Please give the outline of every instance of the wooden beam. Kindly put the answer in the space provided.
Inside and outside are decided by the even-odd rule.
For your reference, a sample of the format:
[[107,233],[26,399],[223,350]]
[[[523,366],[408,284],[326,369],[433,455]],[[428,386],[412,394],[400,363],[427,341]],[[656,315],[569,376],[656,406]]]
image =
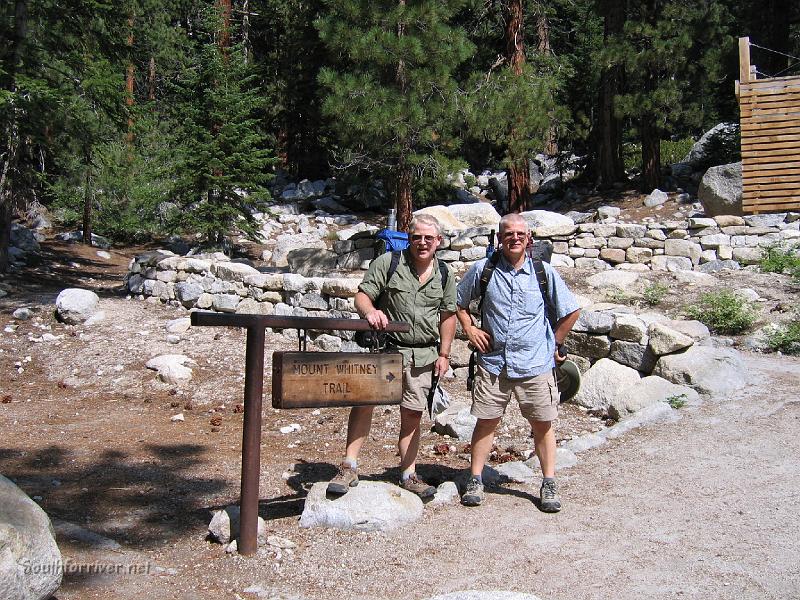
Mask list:
[[750,72],[750,44],[749,37],[742,37],[738,39],[739,55],[739,80],[743,83],[748,83],[751,81]]

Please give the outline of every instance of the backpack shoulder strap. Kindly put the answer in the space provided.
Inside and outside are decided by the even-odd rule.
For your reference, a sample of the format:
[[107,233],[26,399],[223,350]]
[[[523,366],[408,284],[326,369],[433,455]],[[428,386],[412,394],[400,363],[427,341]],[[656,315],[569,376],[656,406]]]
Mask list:
[[480,296],[478,308],[479,312],[481,311],[486,291],[489,283],[500,259],[502,253],[495,251],[486,262],[482,270],[479,281]]
[[387,272],[387,276],[386,283],[388,284],[398,267],[400,261],[401,255],[401,251],[392,251],[390,264]]
[[449,275],[449,272],[446,263],[440,259],[436,258],[440,273],[442,285],[442,290],[446,287]]
[[550,301],[548,279],[543,265],[543,261],[536,259],[532,259],[533,266],[539,288],[544,302],[547,318],[553,331],[555,330],[555,319],[554,308]]

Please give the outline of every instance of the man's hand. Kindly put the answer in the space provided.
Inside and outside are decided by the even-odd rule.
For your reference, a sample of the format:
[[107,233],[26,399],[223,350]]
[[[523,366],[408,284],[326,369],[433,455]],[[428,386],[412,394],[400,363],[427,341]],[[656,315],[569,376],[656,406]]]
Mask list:
[[388,324],[388,319],[384,312],[378,309],[375,309],[367,314],[365,318],[373,329],[382,330],[386,328]]
[[465,331],[470,343],[481,353],[486,353],[490,351],[492,347],[492,338],[488,333],[473,325],[468,327]]
[[449,366],[449,359],[443,356],[439,356],[436,361],[434,367],[434,375],[437,377],[443,377],[447,373]]
[[560,365],[567,360],[567,353],[561,354],[562,344],[557,344],[554,353],[554,357],[556,366]]

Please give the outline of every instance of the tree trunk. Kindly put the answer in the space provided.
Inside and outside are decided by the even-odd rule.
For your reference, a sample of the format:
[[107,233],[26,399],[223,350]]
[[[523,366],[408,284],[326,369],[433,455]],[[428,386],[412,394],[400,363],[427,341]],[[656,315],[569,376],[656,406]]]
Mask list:
[[155,100],[156,80],[156,65],[155,58],[151,56],[149,61],[148,82],[148,100],[152,101]]
[[14,33],[11,43],[10,53],[11,57],[7,73],[8,89],[11,95],[11,105],[8,115],[7,130],[3,132],[4,148],[0,148],[0,157],[4,156],[0,165],[0,273],[6,272],[9,264],[8,250],[10,245],[11,222],[13,217],[13,203],[14,199],[13,180],[18,161],[20,140],[19,129],[19,122],[22,117],[16,103],[17,85],[17,73],[21,67],[28,28],[28,0],[17,0],[15,4],[14,21]]
[[[540,55],[549,55],[551,52],[549,33],[549,23],[546,11],[543,5],[539,4],[537,8],[537,29],[538,41],[537,50]],[[551,156],[558,154],[557,133],[557,124],[552,121],[546,133],[545,142],[544,153]]]
[[242,35],[242,41],[244,60],[245,65],[250,63],[250,42],[249,38],[250,26],[249,0],[243,0],[242,5],[242,25],[241,29]]
[[[411,190],[412,186],[413,174],[411,167],[406,163],[407,151],[403,151],[399,157],[395,171],[392,186],[392,194],[397,215],[398,230],[407,231],[413,212],[413,206]],[[404,60],[400,59],[397,64],[396,75],[396,81],[399,95],[406,94],[408,84],[406,68]],[[398,25],[397,34],[399,38],[405,36],[405,24],[402,20]],[[402,7],[406,7],[406,0],[398,0],[398,4]]]
[[660,186],[660,132],[655,123],[655,117],[649,116],[643,116],[640,125],[640,138],[642,149],[642,191],[649,192]]
[[93,199],[92,166],[91,156],[88,153],[85,158],[86,162],[85,187],[84,192],[83,227],[83,243],[92,246],[92,221]]
[[220,31],[218,37],[218,45],[225,55],[230,46],[230,23],[232,7],[231,0],[218,0],[217,3],[221,13],[222,21],[220,25]]
[[128,51],[129,59],[128,65],[126,71],[126,93],[125,102],[128,113],[126,142],[128,147],[128,160],[132,161],[131,151],[130,147],[132,146],[134,139],[134,123],[132,111],[134,104],[135,67],[133,61],[133,50],[134,38],[133,29],[135,16],[132,12],[128,19],[129,34],[127,40],[126,46]]
[[[624,163],[622,155],[622,122],[615,114],[615,98],[621,91],[624,72],[620,65],[613,64],[603,69],[601,73],[597,129],[595,133],[596,153],[596,178],[598,185],[608,185],[625,178]],[[604,19],[604,40],[608,41],[615,36],[622,33],[626,14],[626,0],[605,0],[601,3]]]
[[[506,58],[514,74],[520,77],[525,60],[524,39],[524,19],[523,0],[509,0],[505,6],[505,32]],[[510,212],[521,212],[530,209],[530,176],[528,166],[528,156],[523,157],[511,157],[507,166],[508,195],[509,207]],[[512,129],[511,138],[515,135]]]
[[407,231],[412,217],[413,210],[412,193],[413,170],[403,160],[396,168],[390,190],[391,194],[397,213],[397,226],[399,231]]

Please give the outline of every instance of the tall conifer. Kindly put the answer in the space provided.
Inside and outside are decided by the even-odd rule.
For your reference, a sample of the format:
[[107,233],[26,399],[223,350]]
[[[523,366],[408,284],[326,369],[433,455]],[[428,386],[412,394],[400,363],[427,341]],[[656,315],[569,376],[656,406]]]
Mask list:
[[334,55],[336,66],[322,70],[319,79],[327,92],[322,109],[332,120],[340,139],[343,160],[385,178],[389,185],[390,195],[397,210],[399,227],[405,228],[410,220],[412,209],[412,187],[415,174],[436,162],[438,149],[447,141],[455,118],[459,95],[453,75],[455,70],[474,50],[462,30],[451,26],[452,19],[465,4],[464,0],[325,0],[328,10],[316,23],[323,41]]

